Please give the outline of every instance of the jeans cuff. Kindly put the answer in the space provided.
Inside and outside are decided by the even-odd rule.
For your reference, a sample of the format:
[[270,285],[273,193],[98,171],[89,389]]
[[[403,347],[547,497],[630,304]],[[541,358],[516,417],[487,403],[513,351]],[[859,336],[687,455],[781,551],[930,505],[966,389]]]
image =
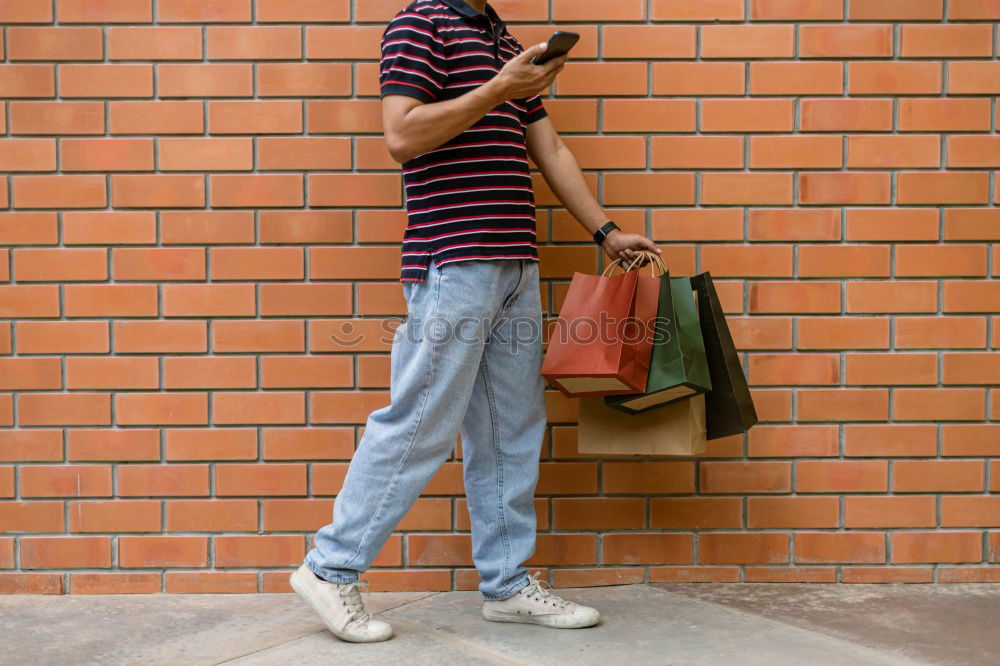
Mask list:
[[339,574],[332,574],[327,571],[321,569],[313,563],[307,558],[304,562],[311,571],[319,577],[328,582],[339,584],[345,584],[354,582],[358,580],[359,576],[355,575],[352,577]]
[[507,589],[504,593],[496,594],[482,594],[484,600],[500,601],[512,597],[529,584],[526,576],[517,583]]

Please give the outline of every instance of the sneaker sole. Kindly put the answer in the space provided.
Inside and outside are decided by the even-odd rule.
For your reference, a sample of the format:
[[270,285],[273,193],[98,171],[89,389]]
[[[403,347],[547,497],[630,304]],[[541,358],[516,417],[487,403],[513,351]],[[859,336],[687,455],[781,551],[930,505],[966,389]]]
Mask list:
[[379,642],[391,638],[393,634],[390,634],[384,638],[370,639],[365,639],[353,637],[345,634],[339,630],[327,620],[325,608],[315,600],[307,589],[299,584],[294,576],[290,576],[289,580],[292,588],[312,609],[323,621],[328,630],[338,638],[345,641],[355,643]]
[[553,628],[572,629],[589,627],[599,623],[599,618],[591,622],[569,616],[523,615],[504,613],[487,609],[483,609],[482,613],[485,621],[533,624]]

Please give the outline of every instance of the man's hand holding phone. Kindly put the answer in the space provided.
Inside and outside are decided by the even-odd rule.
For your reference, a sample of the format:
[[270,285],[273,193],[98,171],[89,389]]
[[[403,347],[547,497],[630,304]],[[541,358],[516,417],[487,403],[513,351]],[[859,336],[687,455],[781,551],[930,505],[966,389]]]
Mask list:
[[535,57],[543,54],[547,48],[547,43],[543,42],[527,49],[506,64],[496,78],[506,99],[519,99],[533,96],[550,86],[555,78],[563,68],[568,58],[568,54],[552,59],[542,65],[536,65],[531,62]]

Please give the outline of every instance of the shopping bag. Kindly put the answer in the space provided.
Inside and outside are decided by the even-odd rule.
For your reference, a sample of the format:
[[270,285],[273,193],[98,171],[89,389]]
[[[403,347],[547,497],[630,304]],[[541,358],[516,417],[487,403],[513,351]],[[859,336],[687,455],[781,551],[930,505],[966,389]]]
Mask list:
[[758,420],[745,374],[736,351],[729,328],[710,273],[706,272],[691,278],[698,295],[699,318],[706,351],[711,382],[711,390],[705,394],[707,426],[707,439],[711,440],[745,432],[751,428]]
[[540,373],[555,387],[569,397],[636,393],[644,390],[647,382],[654,334],[659,287],[658,271],[666,270],[657,257],[649,262],[649,275],[640,275],[640,269],[613,274],[616,268],[623,267],[620,260],[614,260],[600,276],[575,273],[549,342]]
[[687,456],[703,454],[707,449],[706,436],[706,411],[704,394],[698,394],[689,399],[673,402],[658,409],[650,410],[637,414],[631,414],[608,407],[600,397],[584,397],[579,400],[578,452],[590,454],[624,454],[670,456]]
[[659,297],[655,332],[648,379],[644,393],[605,397],[605,403],[609,406],[631,413],[638,413],[705,392],[712,387],[693,288],[689,277],[670,278],[668,272],[660,277]]

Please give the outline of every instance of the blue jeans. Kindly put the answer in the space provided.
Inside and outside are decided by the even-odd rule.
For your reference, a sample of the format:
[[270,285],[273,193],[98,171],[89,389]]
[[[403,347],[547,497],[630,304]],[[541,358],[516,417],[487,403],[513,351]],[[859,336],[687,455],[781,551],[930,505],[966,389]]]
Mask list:
[[464,479],[471,523],[473,560],[482,580],[478,589],[487,601],[507,598],[526,585],[528,569],[522,564],[535,552],[536,519],[533,501],[546,418],[543,380],[539,373],[542,359],[541,312],[537,261],[508,259],[462,261],[430,268],[425,282],[404,282],[408,318],[395,330],[391,354],[390,405],[372,412],[334,505],[333,522],[319,530],[304,562],[316,575],[331,582],[351,582],[368,568],[390,535],[432,477],[454,450],[458,433],[462,436]]

